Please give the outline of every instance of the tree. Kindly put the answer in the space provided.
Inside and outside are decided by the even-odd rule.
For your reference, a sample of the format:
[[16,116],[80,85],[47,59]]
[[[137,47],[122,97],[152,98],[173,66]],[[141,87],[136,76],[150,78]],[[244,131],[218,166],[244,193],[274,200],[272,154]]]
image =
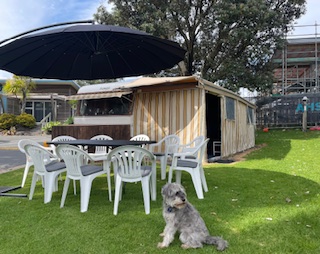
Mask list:
[[272,68],[270,60],[276,48],[281,44],[284,34],[292,28],[293,21],[301,16],[305,11],[305,0],[148,0],[108,0],[114,6],[112,12],[108,12],[104,5],[100,5],[94,17],[99,23],[121,25],[145,31],[159,37],[175,40],[181,44],[187,51],[185,59],[185,70],[180,70],[182,75],[190,75],[200,71],[202,77],[213,82],[217,82],[236,92],[241,87],[245,87],[252,91],[256,89],[261,91],[270,89],[272,82]]
[[[26,103],[27,97],[29,92],[33,90],[36,86],[35,82],[33,82],[31,78],[27,77],[13,75],[13,78],[7,80],[3,88],[4,93],[8,94],[12,94],[18,98],[19,98],[21,106],[21,114],[25,113]],[[17,97],[21,95],[21,98]]]

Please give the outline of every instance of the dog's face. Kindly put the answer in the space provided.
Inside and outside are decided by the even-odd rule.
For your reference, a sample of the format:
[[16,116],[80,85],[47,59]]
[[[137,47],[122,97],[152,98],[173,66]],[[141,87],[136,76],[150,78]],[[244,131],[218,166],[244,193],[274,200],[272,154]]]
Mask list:
[[184,187],[179,184],[175,183],[168,183],[162,188],[162,192],[163,199],[165,204],[171,207],[174,207],[178,209],[185,207],[187,201],[186,194]]

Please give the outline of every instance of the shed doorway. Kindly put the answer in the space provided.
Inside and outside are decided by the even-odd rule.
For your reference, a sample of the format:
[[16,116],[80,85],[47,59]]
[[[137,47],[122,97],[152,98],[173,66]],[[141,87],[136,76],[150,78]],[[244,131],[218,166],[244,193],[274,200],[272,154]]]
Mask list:
[[220,160],[221,150],[221,106],[220,97],[214,95],[209,93],[206,93],[206,116],[207,138],[210,138],[207,149],[208,157],[208,161],[210,161],[215,158]]

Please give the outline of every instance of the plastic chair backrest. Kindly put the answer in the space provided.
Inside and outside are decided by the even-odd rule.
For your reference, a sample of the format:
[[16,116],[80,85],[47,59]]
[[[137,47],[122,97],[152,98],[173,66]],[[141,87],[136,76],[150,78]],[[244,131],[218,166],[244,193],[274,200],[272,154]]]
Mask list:
[[[96,146],[95,149],[95,154],[104,154],[108,152],[108,147],[106,146]],[[113,138],[107,135],[106,135],[100,134],[102,135],[97,135],[92,137],[91,140],[113,140]]]
[[165,143],[165,155],[172,154],[178,151],[178,148],[180,144],[180,138],[176,135],[174,134],[166,136],[164,139],[163,139]]
[[140,135],[137,135],[131,138],[130,140],[135,141],[150,141],[150,139],[147,135],[143,134],[138,134]]
[[63,135],[65,136],[58,136],[51,140],[54,141],[66,141],[71,140],[75,140],[77,139],[71,136]]
[[152,153],[145,149],[137,146],[122,146],[114,149],[109,153],[107,159],[108,161],[115,160],[117,161],[117,175],[119,175],[123,178],[130,179],[140,179],[143,175],[142,165],[147,162],[151,163],[155,161],[155,157]]
[[23,153],[27,153],[25,151],[25,146],[29,144],[34,145],[40,146],[40,144],[32,140],[28,139],[21,139],[23,140],[19,140],[18,145],[19,150]]
[[205,141],[204,140],[200,146],[199,152],[198,155],[198,159],[197,157],[199,165],[203,166],[202,165],[203,159],[205,151],[207,147],[207,145],[210,139],[208,137]]
[[67,170],[67,174],[77,179],[79,179],[82,175],[81,169],[80,167],[85,164],[86,161],[92,161],[92,158],[83,150],[77,147],[70,145],[59,145],[56,149],[57,156],[65,162]]
[[195,151],[198,147],[199,146],[200,146],[205,139],[205,137],[203,136],[199,136],[197,137],[190,142],[184,145],[179,146],[181,147],[181,152],[190,152]]
[[[147,135],[143,134],[138,134],[140,135],[137,135],[131,138],[130,140],[133,141],[150,141],[150,139]],[[140,147],[144,148],[146,146],[144,145],[140,145]]]
[[[77,139],[71,136],[65,135],[61,135],[63,136],[58,136],[52,139],[52,141],[64,141],[75,140]],[[56,154],[56,146],[53,144],[50,145],[53,152],[53,154],[57,155]]]
[[54,157],[51,153],[39,145],[29,144],[28,143],[25,147],[25,151],[28,156],[32,159],[34,166],[34,170],[37,172],[44,174],[46,171],[45,167],[46,163],[44,162],[50,162],[50,157]]

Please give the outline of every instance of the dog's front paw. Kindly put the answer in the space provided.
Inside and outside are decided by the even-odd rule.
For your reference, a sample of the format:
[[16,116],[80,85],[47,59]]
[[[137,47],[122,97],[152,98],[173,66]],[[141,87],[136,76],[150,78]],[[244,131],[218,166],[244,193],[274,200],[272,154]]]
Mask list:
[[190,249],[192,247],[187,244],[183,244],[182,243],[181,248],[186,249]]
[[164,232],[163,232],[159,234],[159,236],[164,237],[165,233],[164,235]]
[[159,248],[164,248],[169,247],[163,243],[165,242],[159,242],[157,246]]

